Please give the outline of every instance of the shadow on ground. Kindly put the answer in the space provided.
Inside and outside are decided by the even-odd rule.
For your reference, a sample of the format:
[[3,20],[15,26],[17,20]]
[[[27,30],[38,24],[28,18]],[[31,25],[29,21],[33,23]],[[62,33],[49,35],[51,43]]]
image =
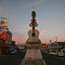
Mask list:
[[43,59],[45,59],[47,65],[65,65],[65,57],[61,57],[54,55],[42,53],[43,57]]
[[25,55],[25,53],[20,53],[16,55],[10,55],[4,56],[0,56],[0,65],[20,65],[21,62]]

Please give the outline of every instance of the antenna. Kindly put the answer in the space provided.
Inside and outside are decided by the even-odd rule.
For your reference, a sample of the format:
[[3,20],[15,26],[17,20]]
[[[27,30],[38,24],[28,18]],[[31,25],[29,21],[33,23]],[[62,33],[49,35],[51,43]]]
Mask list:
[[56,43],[58,39],[58,38],[56,35]]

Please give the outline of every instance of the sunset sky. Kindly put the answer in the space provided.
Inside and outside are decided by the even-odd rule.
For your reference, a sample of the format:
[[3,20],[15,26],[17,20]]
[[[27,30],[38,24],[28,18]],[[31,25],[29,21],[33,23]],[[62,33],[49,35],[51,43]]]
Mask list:
[[35,10],[37,14],[37,19],[36,17],[38,24],[39,24],[38,29],[40,32],[40,38],[42,42],[48,42],[50,39],[55,40],[57,37],[58,41],[65,41],[65,0],[0,0],[0,17],[3,16],[7,16],[8,18],[9,24],[9,28],[13,35],[13,39],[20,43],[24,43],[26,40],[28,36],[27,33],[30,28],[29,29],[29,24],[31,21],[31,13],[33,9]]

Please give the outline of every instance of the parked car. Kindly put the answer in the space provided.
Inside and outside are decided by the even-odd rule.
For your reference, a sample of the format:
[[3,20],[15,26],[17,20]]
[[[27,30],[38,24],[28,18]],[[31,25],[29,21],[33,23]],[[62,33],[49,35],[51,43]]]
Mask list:
[[64,56],[64,52],[63,49],[58,50],[50,51],[49,54],[51,54],[59,56]]

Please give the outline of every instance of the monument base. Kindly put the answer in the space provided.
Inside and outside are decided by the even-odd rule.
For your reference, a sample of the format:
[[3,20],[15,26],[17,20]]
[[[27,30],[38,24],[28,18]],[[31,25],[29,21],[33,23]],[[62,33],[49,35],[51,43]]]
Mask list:
[[22,65],[46,65],[45,61],[43,59],[41,54],[40,49],[36,49],[32,48],[33,49],[28,49],[24,58],[21,64]]

